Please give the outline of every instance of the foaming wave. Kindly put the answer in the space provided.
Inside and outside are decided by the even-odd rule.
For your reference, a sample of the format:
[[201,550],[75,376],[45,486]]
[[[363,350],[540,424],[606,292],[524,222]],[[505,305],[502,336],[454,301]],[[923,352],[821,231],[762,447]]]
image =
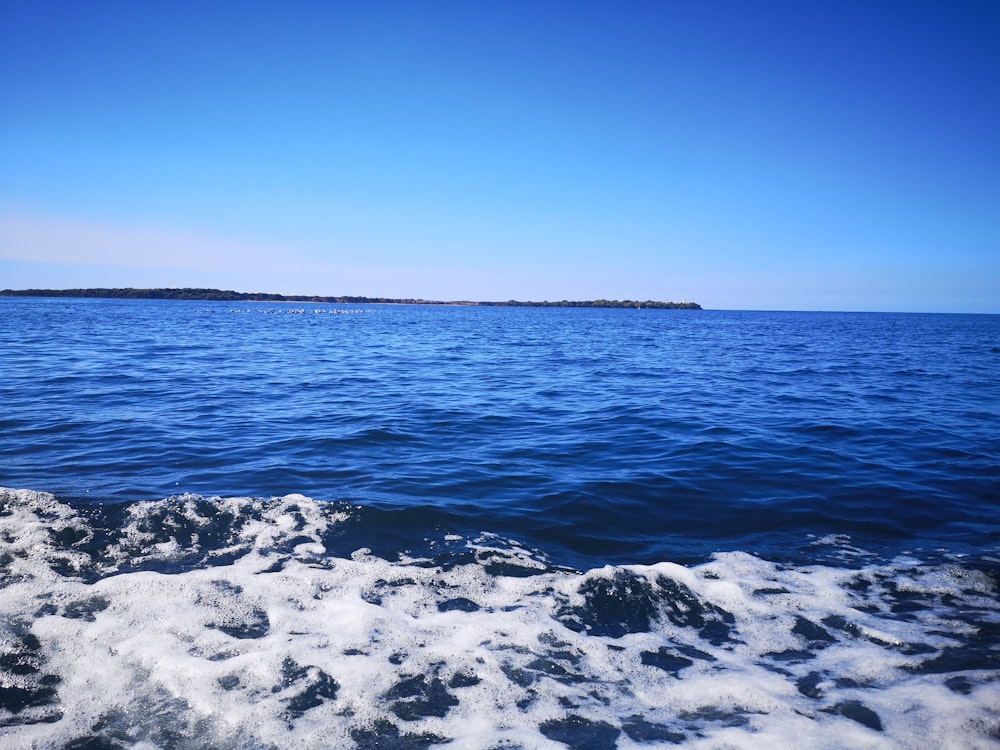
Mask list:
[[819,539],[816,546],[844,548],[844,563],[793,567],[739,552],[724,553],[701,565],[608,566],[583,572],[556,569],[538,552],[489,534],[436,539],[440,555],[384,558],[352,538],[352,508],[292,495],[272,499],[180,497],[107,509],[71,506],[45,493],[0,489],[0,724],[9,746],[278,748],[283,747],[627,748],[660,744],[700,747],[997,747],[999,731],[994,708],[1000,704],[1000,622],[995,561],[872,561],[846,539]]

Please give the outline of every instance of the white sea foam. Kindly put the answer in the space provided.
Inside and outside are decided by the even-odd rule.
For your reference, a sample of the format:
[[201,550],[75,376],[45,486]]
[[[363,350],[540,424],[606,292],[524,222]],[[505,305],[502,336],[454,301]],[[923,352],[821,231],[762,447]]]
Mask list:
[[[681,744],[691,748],[828,747],[997,747],[1000,682],[995,648],[978,635],[1000,625],[995,582],[973,568],[906,560],[855,567],[783,565],[738,552],[720,554],[703,565],[610,566],[581,573],[553,569],[529,550],[490,535],[445,540],[475,553],[462,565],[419,559],[389,561],[360,548],[349,557],[328,555],[323,539],[349,515],[298,495],[269,500],[181,498],[132,505],[120,526],[102,546],[86,513],[39,492],[0,490],[0,595],[4,746],[71,747],[101,740],[105,747],[268,747],[631,748]],[[499,558],[517,575],[496,575],[487,566]],[[203,539],[232,532],[211,547]]]

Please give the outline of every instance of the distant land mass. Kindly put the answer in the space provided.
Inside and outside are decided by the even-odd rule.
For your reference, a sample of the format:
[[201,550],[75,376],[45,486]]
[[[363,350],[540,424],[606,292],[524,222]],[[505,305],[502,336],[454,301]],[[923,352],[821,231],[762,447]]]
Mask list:
[[124,288],[92,288],[59,290],[39,289],[14,290],[8,289],[0,291],[1,296],[96,298],[195,300],[270,302],[300,302],[338,304],[398,304],[535,307],[632,308],[677,309],[701,309],[700,305],[694,302],[646,301],[631,300],[553,301],[440,301],[420,299],[399,299],[356,296],[328,296],[288,295],[265,293],[248,293],[213,289],[193,288],[168,288],[146,289]]

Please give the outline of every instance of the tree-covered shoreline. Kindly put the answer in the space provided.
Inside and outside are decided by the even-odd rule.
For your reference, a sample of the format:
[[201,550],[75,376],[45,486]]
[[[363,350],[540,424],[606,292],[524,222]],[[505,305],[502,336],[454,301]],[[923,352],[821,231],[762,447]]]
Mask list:
[[403,299],[395,298],[352,296],[287,295],[268,293],[249,293],[226,290],[198,288],[161,288],[147,289],[124,288],[53,289],[1,290],[0,296],[92,298],[190,300],[256,302],[307,302],[333,304],[403,304],[479,306],[543,307],[626,308],[677,309],[702,309],[697,303],[687,302],[623,300],[563,301],[441,301],[409,298]]

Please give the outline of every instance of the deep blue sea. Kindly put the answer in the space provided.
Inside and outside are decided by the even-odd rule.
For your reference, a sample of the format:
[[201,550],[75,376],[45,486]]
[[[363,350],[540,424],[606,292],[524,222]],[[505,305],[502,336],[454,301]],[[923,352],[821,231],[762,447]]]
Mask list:
[[0,297],[0,662],[0,746],[7,748],[427,748],[624,750],[630,748],[1000,748],[1000,316],[208,302]]

